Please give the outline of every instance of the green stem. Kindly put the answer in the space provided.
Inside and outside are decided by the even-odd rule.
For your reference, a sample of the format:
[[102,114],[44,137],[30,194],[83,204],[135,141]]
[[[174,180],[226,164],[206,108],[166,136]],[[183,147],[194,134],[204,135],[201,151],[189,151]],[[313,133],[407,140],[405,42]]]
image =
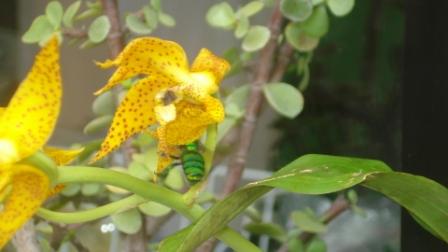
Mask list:
[[214,155],[216,147],[217,141],[217,124],[212,124],[214,125],[210,125],[207,129],[207,136],[205,144],[205,151],[204,155],[205,167],[206,174],[208,175],[211,169]]
[[[183,201],[182,195],[178,193],[152,183],[144,181],[129,175],[111,170],[99,168],[78,166],[67,166],[65,167],[60,167],[59,172],[58,183],[87,183],[85,182],[102,183],[117,186],[132,192],[143,198],[165,205],[175,210],[192,221],[197,220],[205,211],[202,207],[196,204],[189,206]],[[232,229],[226,228],[217,234],[217,237],[227,244],[236,251],[246,252],[259,251],[261,250]],[[77,218],[86,217],[94,217],[91,211],[89,216],[76,216],[77,213],[57,213],[57,215],[48,210],[39,210],[51,218],[58,218],[59,222],[73,221]],[[103,206],[101,211],[105,214],[109,206]],[[130,200],[127,197],[125,200]],[[102,217],[98,215],[96,217]],[[85,213],[86,211],[80,212]]]
[[49,157],[44,153],[42,151],[38,151],[33,154],[22,161],[24,163],[29,164],[39,169],[46,174],[49,178],[52,185],[55,185],[58,177],[58,169],[56,163]]
[[133,208],[137,206],[142,203],[147,202],[148,200],[137,195],[133,195],[117,201],[95,208],[83,211],[67,213],[63,212],[57,212],[42,208],[38,210],[37,215],[49,221],[69,224],[72,223],[77,223],[91,221],[119,212],[125,211]]

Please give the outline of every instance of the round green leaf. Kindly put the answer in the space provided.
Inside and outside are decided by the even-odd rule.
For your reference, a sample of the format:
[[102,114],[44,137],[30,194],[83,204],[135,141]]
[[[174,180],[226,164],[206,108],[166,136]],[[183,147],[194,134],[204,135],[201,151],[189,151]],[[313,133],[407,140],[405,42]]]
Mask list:
[[252,1],[250,2],[242,7],[243,8],[239,9],[237,13],[241,16],[248,17],[254,15],[263,9],[264,5],[265,4],[261,1]]
[[161,9],[161,0],[151,0],[150,3],[153,8],[157,11],[160,11]]
[[299,90],[292,86],[288,84],[284,83],[272,83],[264,85],[263,90],[266,97],[270,105],[279,113],[289,118],[293,118],[297,116],[303,109],[304,101],[303,97]]
[[242,45],[242,49],[246,51],[251,52],[259,50],[265,46],[269,40],[271,34],[269,29],[267,27],[261,26],[252,26],[247,33],[243,40]]
[[358,196],[356,191],[352,189],[350,189],[347,193],[347,197],[350,203],[354,205],[356,205],[358,201]]
[[169,213],[171,210],[170,208],[158,203],[150,201],[150,202],[145,203],[138,206],[139,210],[145,214],[150,216],[157,217],[163,216]]
[[311,1],[312,0],[282,0],[280,4],[280,9],[283,15],[289,19],[293,21],[303,21],[307,19],[312,13],[313,9],[313,5]]
[[92,48],[98,45],[98,44],[90,40],[85,40],[81,45],[80,43],[79,49],[85,49]]
[[329,28],[329,18],[326,9],[324,5],[319,5],[321,6],[316,7],[313,12],[311,16],[301,24],[301,26],[304,32],[308,35],[317,38],[319,38],[323,36],[328,32]]
[[300,211],[296,211],[292,213],[292,219],[295,225],[301,229],[302,230],[308,232],[317,233],[321,233],[327,231],[327,227],[315,217],[307,213]]
[[144,165],[141,163],[134,161],[132,162],[131,162],[128,168],[128,170],[129,174],[135,177],[145,180],[149,179],[149,172],[145,165]]
[[81,185],[79,184],[68,184],[68,185],[64,187],[64,188],[61,192],[61,194],[67,197],[70,197],[75,195],[80,191],[81,187]]
[[146,34],[150,34],[152,31],[153,30],[138,17],[139,16],[133,15],[128,15],[126,18],[126,24],[129,29],[133,32],[137,34],[145,35]]
[[302,52],[308,52],[314,50],[317,46],[319,42],[318,38],[311,37],[306,34],[302,31],[301,24],[299,23],[291,23],[287,25],[285,32],[286,38],[289,44],[290,44],[296,49]]
[[106,115],[94,119],[87,124],[84,128],[83,132],[87,135],[92,134],[99,132],[108,128],[108,127],[111,123],[113,119],[113,116],[111,115]]
[[50,2],[49,2],[46,8],[46,15],[48,19],[48,20],[54,28],[55,29],[59,29],[62,20],[63,12],[63,8],[59,1],[52,1]]
[[166,26],[171,27],[172,27],[176,25],[176,23],[175,19],[171,16],[165,13],[159,12],[158,18],[161,23]]
[[143,12],[146,24],[147,24],[150,29],[154,29],[157,27],[158,19],[158,15],[157,11],[149,6],[145,6],[143,9]]
[[171,169],[164,181],[165,185],[175,190],[179,190],[183,188],[184,184],[183,178],[180,171],[177,169]]
[[89,183],[82,185],[81,191],[84,196],[92,196],[99,193],[101,191],[102,187],[102,185],[97,183]]
[[308,252],[325,252],[327,251],[327,247],[324,241],[321,239],[317,237],[313,239],[308,246],[305,251]]
[[73,27],[73,24],[74,18],[79,9],[81,5],[81,1],[79,0],[74,2],[68,7],[63,16],[62,19],[63,24],[67,27]]
[[305,251],[304,250],[304,248],[303,244],[299,238],[298,240],[295,236],[287,241],[288,251],[301,252]]
[[340,17],[349,14],[353,8],[355,4],[355,0],[327,0],[327,4],[330,10],[335,16],[339,16]]
[[249,94],[249,85],[242,85],[235,89],[226,97],[225,102],[225,110],[227,115],[238,118],[242,116],[244,114],[247,98]]
[[99,43],[103,41],[107,36],[111,27],[109,20],[106,15],[101,15],[103,16],[98,17],[93,21],[88,30],[88,36],[90,40],[91,41],[95,43]]
[[54,29],[52,25],[49,21],[47,17],[48,16],[41,15],[36,18],[33,22],[30,27],[25,33],[22,37],[22,42],[27,43],[36,43],[49,36],[53,33]]
[[235,37],[239,39],[245,36],[249,30],[250,25],[249,20],[245,15],[238,20],[237,26],[234,33]]
[[112,215],[111,214],[111,218],[117,229],[127,234],[133,234],[137,233],[140,229],[142,225],[142,221],[141,216],[138,210],[136,209],[132,209],[127,211]]
[[96,97],[92,105],[92,109],[95,115],[112,115],[114,114],[115,106],[115,101],[114,96],[112,92],[106,92]]
[[214,5],[209,9],[206,15],[206,19],[209,24],[211,26],[223,28],[230,29],[233,24],[235,23],[236,19],[234,11],[230,5],[226,2],[222,2]]

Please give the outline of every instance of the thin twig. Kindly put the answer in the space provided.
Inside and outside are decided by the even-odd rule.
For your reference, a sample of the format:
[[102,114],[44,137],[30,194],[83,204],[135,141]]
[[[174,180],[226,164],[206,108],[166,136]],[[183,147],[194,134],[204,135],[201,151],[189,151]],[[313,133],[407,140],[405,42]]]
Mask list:
[[117,0],[100,0],[103,7],[104,12],[108,18],[111,26],[110,31],[108,35],[107,41],[110,51],[111,57],[115,59],[123,49],[125,44],[123,32],[122,33],[120,22]]
[[[107,41],[109,48],[111,58],[116,58],[123,49],[124,49],[125,45],[124,33],[121,27],[119,15],[119,11],[118,7],[117,0],[101,0],[104,12],[108,18],[111,26],[110,31],[108,35]],[[124,155],[125,166],[131,162],[133,153],[135,153],[131,140],[126,140],[123,145],[122,148]],[[115,91],[117,95],[118,98],[118,91]]]
[[[110,31],[107,38],[107,42],[109,47],[110,55],[112,58],[116,58],[124,48],[125,44],[124,33],[121,28],[118,5],[117,0],[101,0],[104,12],[108,18],[111,26]],[[141,228],[141,230],[136,234],[127,236],[127,239],[125,251],[131,252],[138,251],[144,251],[146,247],[145,236],[146,236],[146,232],[145,228]],[[122,150],[124,157],[124,165],[127,166],[131,162],[134,151],[131,140],[127,140],[123,145]]]
[[290,62],[294,49],[289,43],[284,43],[280,49],[279,53],[274,70],[272,72],[270,80],[272,82],[276,82],[281,81],[288,66]]
[[[247,161],[247,156],[253,137],[259,112],[263,102],[263,96],[262,89],[265,84],[270,81],[280,81],[290,61],[290,57],[294,49],[285,43],[280,50],[279,56],[275,58],[275,53],[278,49],[278,37],[281,31],[281,27],[283,19],[279,7],[279,1],[276,1],[273,13],[268,25],[271,32],[270,40],[261,52],[259,61],[255,68],[254,79],[251,84],[251,89],[245,112],[244,120],[239,135],[239,142],[230,162],[229,168],[229,173],[223,189],[223,197],[235,190],[239,183],[245,166]],[[198,251],[203,252],[212,251],[217,244],[217,240],[213,238],[202,244]],[[273,65],[274,60],[277,60],[275,67]]]
[[[277,82],[281,80],[287,68],[294,50],[288,43],[284,43],[279,50],[278,40],[283,19],[277,3],[269,23],[269,28],[271,31],[271,36],[270,40],[261,53],[260,59],[255,70],[255,76],[254,80],[251,84],[251,89],[249,98],[246,107],[246,111],[243,123],[239,135],[237,149],[230,162],[229,169],[229,175],[224,186],[223,194],[225,195],[235,190],[241,178],[243,170],[247,161],[247,156],[253,137],[259,112],[264,100],[262,89],[267,82]],[[275,52],[280,50],[276,58]],[[275,67],[272,63],[276,62]]]
[[269,24],[269,28],[271,32],[270,40],[261,52],[259,62],[255,71],[255,77],[251,84],[251,88],[249,98],[246,107],[246,111],[239,137],[239,142],[236,148],[236,153],[232,156],[229,167],[229,175],[224,185],[223,194],[226,195],[235,190],[241,178],[242,173],[247,161],[247,155],[251,145],[259,112],[263,101],[263,97],[262,88],[269,80],[275,54],[278,44],[278,36],[280,32],[282,21],[282,16],[279,7],[279,1],[277,1],[271,18]]
[[88,36],[87,31],[83,30],[84,29],[72,28],[66,28],[62,30],[63,35],[72,38],[86,38]]

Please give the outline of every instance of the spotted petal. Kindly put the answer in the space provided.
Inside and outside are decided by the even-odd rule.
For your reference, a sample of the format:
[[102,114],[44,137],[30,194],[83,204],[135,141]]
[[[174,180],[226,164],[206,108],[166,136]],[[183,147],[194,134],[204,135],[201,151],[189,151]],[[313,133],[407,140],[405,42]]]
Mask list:
[[182,100],[176,105],[177,111],[177,115],[175,120],[163,126],[159,127],[160,131],[159,136],[158,134],[159,139],[163,139],[169,145],[184,145],[200,138],[200,137],[204,132],[208,125],[220,122],[224,117],[224,110],[220,101],[212,97],[208,97],[205,103],[201,104],[197,104]]
[[61,81],[59,65],[59,51],[57,38],[53,38],[45,45],[37,55],[34,63],[30,71],[24,81],[22,82],[0,119],[0,141],[5,149],[9,152],[10,157],[2,161],[0,157],[0,163],[12,163],[30,155],[42,147],[52,133],[59,113],[61,96]]
[[85,148],[69,149],[63,149],[55,147],[54,147],[47,146],[43,148],[44,153],[54,160],[57,165],[66,165],[74,161],[78,156],[84,149]]
[[138,38],[129,43],[116,59],[107,61],[103,63],[98,63],[99,66],[103,68],[108,68],[114,66],[118,66],[118,68],[111,77],[106,85],[94,94],[99,94],[104,92],[121,82],[132,77],[142,74],[147,75],[151,75],[156,73],[160,73],[174,80],[182,80],[188,72],[188,62],[183,48],[175,42],[152,37],[147,37],[145,38]]
[[[51,147],[47,146],[43,148],[43,150],[47,156],[48,155],[59,166],[66,165],[74,161],[84,149],[85,148],[71,149],[64,149],[53,147]],[[57,184],[56,186],[50,189],[48,193],[48,197],[54,196],[55,195],[64,189],[65,186],[62,184]]]
[[170,87],[175,84],[170,79],[165,76],[156,74],[143,79],[138,82],[131,88],[115,113],[113,121],[105,140],[103,142],[99,151],[95,156],[94,161],[102,158],[118,147],[127,139],[133,135],[146,129],[150,125],[156,123],[156,119],[154,114],[155,98],[156,94],[162,90]]
[[215,55],[207,49],[203,47],[195,59],[192,65],[190,70],[193,72],[210,72],[214,75],[216,83],[218,86],[224,76],[230,69],[230,64],[226,60]]
[[0,168],[0,178],[10,177],[10,183],[0,183],[0,193],[7,191],[2,203],[2,209],[0,212],[0,249],[4,246],[11,237],[37,210],[45,200],[47,196],[50,184],[49,178],[41,171],[33,167],[26,165],[14,165],[13,169],[8,169]]

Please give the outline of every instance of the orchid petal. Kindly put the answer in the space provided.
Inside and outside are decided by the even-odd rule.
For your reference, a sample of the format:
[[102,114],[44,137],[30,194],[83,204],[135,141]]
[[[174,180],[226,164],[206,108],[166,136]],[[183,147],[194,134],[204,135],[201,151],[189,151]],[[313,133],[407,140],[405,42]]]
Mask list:
[[49,156],[52,160],[54,160],[57,165],[60,166],[69,164],[75,160],[78,156],[84,149],[85,148],[69,149],[63,149],[55,147],[53,147],[47,146],[43,148],[44,153]]
[[164,140],[169,145],[184,145],[198,139],[205,131],[208,125],[220,122],[224,117],[224,109],[221,103],[218,99],[212,97],[208,97],[203,104],[196,104],[185,101],[181,101],[176,105],[177,111],[176,120],[159,127],[164,129],[160,131],[158,138]]
[[146,38],[138,38],[129,43],[126,47],[115,60],[109,60],[103,63],[98,63],[99,66],[103,68],[108,68],[114,66],[118,66],[118,68],[111,77],[106,85],[94,94],[99,94],[108,90],[123,81],[141,74],[148,75],[156,74],[157,73],[162,74],[178,82],[185,78],[188,73],[188,62],[183,48],[175,42],[152,37],[148,37]]
[[[0,161],[2,163],[12,163],[30,155],[39,149],[46,143],[54,128],[59,113],[61,96],[61,81],[59,65],[59,56],[58,41],[56,36],[46,44],[37,55],[34,63],[30,71],[15,93],[8,106],[4,111],[0,120],[0,142],[2,142],[6,152],[10,151],[12,157]],[[10,144],[10,150],[6,148]]]
[[45,200],[47,196],[50,184],[49,179],[45,173],[31,166],[25,165],[14,165],[13,169],[0,169],[0,177],[9,176],[11,177],[10,182],[12,183],[0,184],[0,193],[4,190],[10,190],[7,196],[3,199],[2,208],[0,211],[0,249],[6,244],[11,237],[37,210]]
[[191,67],[191,72],[210,72],[214,75],[216,84],[219,84],[224,76],[230,69],[230,64],[226,60],[215,55],[207,49],[203,47],[195,59]]
[[156,103],[155,98],[156,94],[160,92],[160,90],[168,88],[175,84],[168,78],[161,75],[152,75],[141,80],[131,88],[124,99],[121,103],[116,112],[111,126],[107,135],[93,161],[99,160],[118,147],[127,139],[133,135],[146,129],[150,125],[156,123],[154,108]]

